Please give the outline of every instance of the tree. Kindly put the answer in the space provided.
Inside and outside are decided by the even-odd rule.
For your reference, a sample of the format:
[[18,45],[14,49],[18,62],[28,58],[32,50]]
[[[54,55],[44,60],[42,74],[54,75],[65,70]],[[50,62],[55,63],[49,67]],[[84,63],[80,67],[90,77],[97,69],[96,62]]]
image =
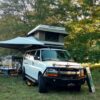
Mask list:
[[91,61],[95,62],[99,61],[100,57],[99,55],[100,51],[100,41],[99,37],[100,37],[99,33],[100,29],[100,18],[99,20],[100,12],[100,8],[94,1],[96,0],[5,0],[1,3],[0,8],[3,13],[1,13],[0,26],[0,33],[1,33],[0,37],[2,40],[18,36],[18,35],[21,36],[25,35],[28,31],[34,27],[39,24],[46,24],[51,25],[64,26],[69,33],[69,36],[66,36],[65,39],[65,47],[71,52],[73,56],[77,58],[78,61],[82,62],[82,61],[86,62],[87,61]]
[[85,2],[86,3],[82,3],[81,8],[81,15],[84,15],[84,18],[80,20],[76,21],[74,21],[68,25],[68,23],[66,26],[68,30],[69,28],[70,34],[69,36],[65,38],[65,44],[66,48],[68,48],[71,53],[76,57],[78,61],[83,62],[83,61],[86,62],[88,61],[93,62],[99,62],[100,56],[99,57],[100,51],[100,33],[99,35],[100,28],[99,30],[100,25],[100,21],[99,16],[100,12],[98,12],[100,9],[97,5],[94,5],[93,2],[91,6],[89,2],[89,4]]

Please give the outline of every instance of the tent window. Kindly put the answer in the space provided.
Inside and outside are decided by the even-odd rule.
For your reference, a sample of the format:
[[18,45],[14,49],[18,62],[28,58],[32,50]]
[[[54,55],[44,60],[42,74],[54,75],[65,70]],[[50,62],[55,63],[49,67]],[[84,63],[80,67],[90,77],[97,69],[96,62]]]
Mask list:
[[51,41],[58,42],[59,40],[59,34],[55,33],[47,32],[45,34],[45,41]]

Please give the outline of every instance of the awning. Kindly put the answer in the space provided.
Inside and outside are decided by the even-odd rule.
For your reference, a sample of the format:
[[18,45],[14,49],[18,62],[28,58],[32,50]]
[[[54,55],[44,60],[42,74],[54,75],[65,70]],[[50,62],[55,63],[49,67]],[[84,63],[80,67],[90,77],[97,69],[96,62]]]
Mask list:
[[37,40],[33,37],[18,37],[10,40],[3,41],[0,41],[0,47],[6,48],[15,49],[22,50],[27,49],[31,47],[43,46],[45,44]]

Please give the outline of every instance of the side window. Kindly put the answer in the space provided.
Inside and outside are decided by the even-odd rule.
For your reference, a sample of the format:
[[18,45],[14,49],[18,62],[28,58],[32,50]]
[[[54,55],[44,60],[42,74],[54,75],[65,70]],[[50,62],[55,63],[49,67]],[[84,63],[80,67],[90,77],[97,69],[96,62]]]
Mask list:
[[35,59],[38,60],[40,60],[40,51],[38,50],[35,55]]
[[36,52],[37,51],[31,51],[30,54],[34,56]]
[[30,53],[28,50],[27,53],[26,51],[24,55],[26,55]]
[[26,55],[27,57],[28,52],[25,52],[23,57],[25,60]]

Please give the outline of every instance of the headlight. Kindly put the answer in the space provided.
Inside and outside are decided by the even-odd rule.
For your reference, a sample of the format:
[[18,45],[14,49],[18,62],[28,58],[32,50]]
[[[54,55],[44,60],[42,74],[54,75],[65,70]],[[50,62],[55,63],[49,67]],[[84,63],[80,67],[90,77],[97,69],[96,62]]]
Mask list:
[[47,69],[46,72],[49,73],[55,73],[59,72],[55,69],[49,68],[51,69]]
[[49,68],[45,71],[44,76],[55,77],[59,76],[58,75],[58,71],[57,70],[52,68]]

